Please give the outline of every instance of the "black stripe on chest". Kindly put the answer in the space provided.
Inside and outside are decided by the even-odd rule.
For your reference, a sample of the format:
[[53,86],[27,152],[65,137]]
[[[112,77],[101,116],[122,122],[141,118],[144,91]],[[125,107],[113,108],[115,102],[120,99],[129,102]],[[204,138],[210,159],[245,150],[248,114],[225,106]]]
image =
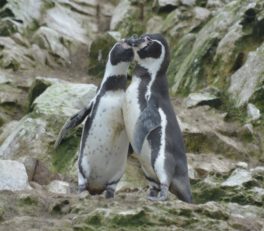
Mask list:
[[145,67],[137,66],[136,70],[134,75],[139,78],[141,79],[140,83],[138,87],[138,102],[140,106],[140,109],[142,112],[147,105],[147,103],[146,94],[148,86],[151,80],[151,76],[147,69],[143,68]]

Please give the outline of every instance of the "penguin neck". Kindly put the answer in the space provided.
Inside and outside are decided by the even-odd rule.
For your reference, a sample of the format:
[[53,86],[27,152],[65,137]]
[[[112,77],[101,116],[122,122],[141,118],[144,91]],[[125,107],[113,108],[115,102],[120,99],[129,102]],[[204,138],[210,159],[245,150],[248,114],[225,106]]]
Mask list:
[[130,63],[124,62],[122,62],[116,65],[112,65],[110,61],[111,60],[108,60],[105,70],[104,77],[100,85],[99,90],[99,94],[103,92],[108,91],[125,90],[126,86],[126,76],[129,64]]
[[166,72],[159,70],[155,71],[152,69],[153,70],[147,69],[138,64],[135,69],[134,73],[133,78],[138,79],[139,77],[141,84],[140,83],[141,87],[145,89],[145,98],[148,99],[150,98],[153,92],[157,93],[165,97],[169,96],[168,88],[168,84],[166,76]]
[[125,75],[126,76],[129,65],[129,63],[127,62],[121,62],[115,65],[113,65],[110,61],[110,59],[108,59],[105,70],[103,81],[104,81],[110,77],[111,76]]

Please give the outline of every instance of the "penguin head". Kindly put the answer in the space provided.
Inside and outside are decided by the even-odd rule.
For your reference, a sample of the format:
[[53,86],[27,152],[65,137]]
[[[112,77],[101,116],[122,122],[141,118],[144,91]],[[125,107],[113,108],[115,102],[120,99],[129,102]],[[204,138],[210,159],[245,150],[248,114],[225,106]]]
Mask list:
[[109,58],[111,65],[116,66],[121,63],[126,63],[128,64],[133,60],[134,54],[132,47],[124,40],[121,41],[116,43],[115,44],[109,53]]
[[127,40],[127,44],[128,44],[133,47],[135,57],[135,61],[137,61],[139,65],[149,69],[155,66],[155,67],[159,67],[160,72],[161,71],[166,71],[168,67],[170,60],[170,56],[169,51],[168,44],[164,37],[160,34],[147,34],[143,35],[139,38],[132,37]]

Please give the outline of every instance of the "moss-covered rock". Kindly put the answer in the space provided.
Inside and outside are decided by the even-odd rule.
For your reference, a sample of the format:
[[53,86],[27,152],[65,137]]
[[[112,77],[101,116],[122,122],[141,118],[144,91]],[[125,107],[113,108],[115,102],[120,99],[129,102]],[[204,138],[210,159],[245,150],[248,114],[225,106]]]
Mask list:
[[[53,147],[53,144],[60,129],[68,117],[75,113],[79,109],[88,104],[95,93],[96,89],[95,85],[81,84],[73,84],[61,81],[48,79],[38,78],[31,88],[34,96],[33,98],[40,94],[34,101],[32,105],[32,112],[19,121],[19,123],[14,131],[10,131],[3,143],[0,150],[1,156],[7,159],[21,157],[30,155],[31,157],[44,162],[49,169],[56,172],[60,171],[64,172],[75,168],[76,152],[79,145],[80,133],[70,138],[67,142],[63,142],[61,146],[55,151]],[[47,87],[47,88],[44,92],[40,93],[38,90],[43,91]],[[40,90],[37,86],[41,85]],[[48,87],[46,86],[50,84],[52,85]],[[42,84],[35,84],[38,82]]]
[[[185,94],[209,85],[214,84],[222,88],[227,86],[229,82],[226,78],[244,64],[244,61],[246,56],[250,50],[254,50],[259,46],[263,36],[262,29],[262,7],[259,1],[256,1],[251,12],[255,12],[255,20],[248,22],[247,16],[249,9],[252,5],[242,1],[233,1],[228,4],[203,26],[201,30],[198,31],[195,42],[189,55],[184,59],[180,68],[177,72],[174,79],[174,85],[172,88],[172,93],[174,94],[178,92]],[[259,6],[259,10],[254,9]],[[250,24],[252,26],[247,26],[246,24]],[[252,28],[249,30],[245,29],[247,28]]]
[[[228,91],[231,95],[235,101],[236,106],[239,107],[245,105],[256,91],[255,102],[258,102],[256,95],[261,94],[261,90],[264,79],[264,69],[262,64],[264,61],[264,44],[263,44],[254,52],[249,53],[248,59],[246,61],[245,65],[236,72],[231,76],[231,83]],[[247,77],[250,76],[250,78]]]
[[91,75],[98,77],[103,78],[104,73],[107,60],[108,60],[108,54],[110,50],[117,40],[121,38],[119,34],[112,33],[110,32],[111,33],[106,33],[97,37],[91,44],[90,48],[89,57],[89,66],[88,73]]

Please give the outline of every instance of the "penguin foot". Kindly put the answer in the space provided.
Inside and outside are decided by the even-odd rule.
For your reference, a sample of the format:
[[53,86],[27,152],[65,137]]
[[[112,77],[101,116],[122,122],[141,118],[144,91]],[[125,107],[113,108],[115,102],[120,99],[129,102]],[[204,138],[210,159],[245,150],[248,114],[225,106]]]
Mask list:
[[114,198],[115,190],[111,188],[107,188],[106,190],[105,197],[107,199]]
[[[159,196],[151,195],[148,196],[148,199],[152,201],[166,201],[168,198],[168,186],[164,184],[161,184],[160,187],[160,194]],[[151,194],[151,191],[150,192]]]
[[158,188],[154,187],[150,188],[149,192],[148,197],[157,197],[160,190]]

